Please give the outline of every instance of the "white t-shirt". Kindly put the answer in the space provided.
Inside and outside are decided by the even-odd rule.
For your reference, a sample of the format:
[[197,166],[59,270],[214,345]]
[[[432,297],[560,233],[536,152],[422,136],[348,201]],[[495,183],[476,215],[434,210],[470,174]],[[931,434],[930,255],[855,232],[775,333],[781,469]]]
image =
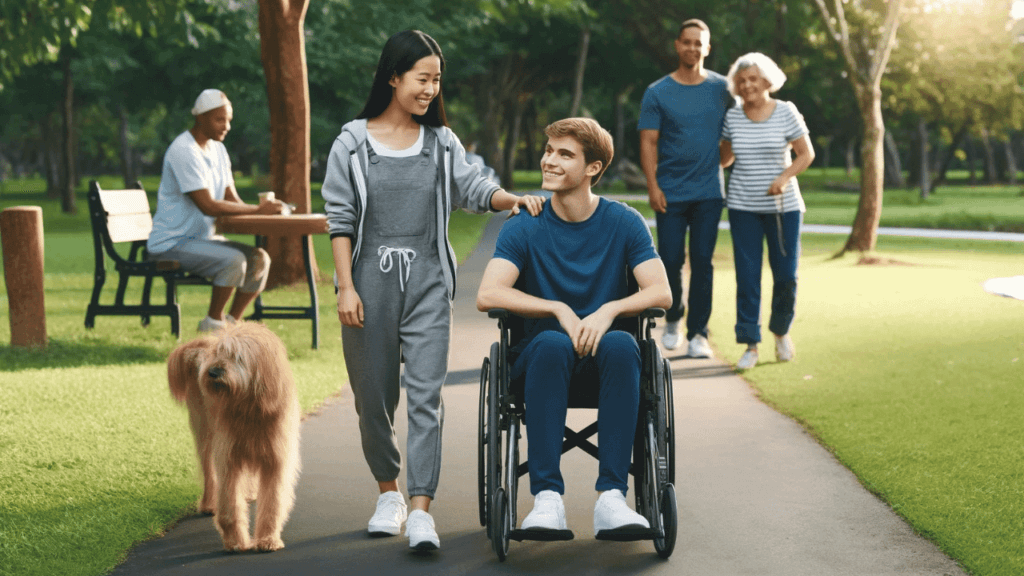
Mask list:
[[393,157],[397,158],[414,156],[420,154],[423,146],[424,138],[424,127],[420,124],[418,138],[413,145],[403,150],[392,150],[375,138],[367,131],[367,138],[374,151],[380,156]]
[[[791,142],[803,137],[809,133],[803,117],[792,103],[784,101],[776,101],[776,106],[769,118],[760,122],[751,121],[746,115],[742,106],[735,106],[727,111],[721,139],[731,142],[735,160],[729,182],[726,200],[728,208],[760,213],[779,213],[778,197],[767,194],[772,182],[792,163]],[[796,178],[792,178],[784,189],[781,212],[807,211]]]
[[234,185],[229,155],[223,143],[211,139],[207,141],[205,150],[199,147],[190,131],[184,131],[171,143],[164,158],[153,228],[147,243],[147,250],[152,254],[164,252],[192,240],[207,240],[214,236],[214,218],[204,214],[187,194],[205,188],[214,200],[224,200],[226,187]]

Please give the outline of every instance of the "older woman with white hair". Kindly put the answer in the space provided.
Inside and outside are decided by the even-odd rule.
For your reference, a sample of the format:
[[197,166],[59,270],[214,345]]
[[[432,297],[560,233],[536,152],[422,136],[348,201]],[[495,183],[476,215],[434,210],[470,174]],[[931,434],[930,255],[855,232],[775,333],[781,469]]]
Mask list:
[[787,76],[770,57],[760,53],[750,53],[741,57],[732,65],[727,77],[729,89],[742,105],[731,108],[726,114],[721,143],[722,166],[733,166],[726,199],[733,245],[737,283],[737,321],[735,326],[737,341],[748,346],[737,364],[737,369],[746,370],[758,363],[758,344],[760,340],[761,279],[764,243],[767,238],[769,264],[774,278],[769,329],[775,336],[776,358],[780,363],[794,358],[795,350],[789,331],[794,317],[802,215],[806,210],[796,177],[810,166],[814,158],[814,152],[803,117],[792,103],[775,99],[770,95],[782,87]]

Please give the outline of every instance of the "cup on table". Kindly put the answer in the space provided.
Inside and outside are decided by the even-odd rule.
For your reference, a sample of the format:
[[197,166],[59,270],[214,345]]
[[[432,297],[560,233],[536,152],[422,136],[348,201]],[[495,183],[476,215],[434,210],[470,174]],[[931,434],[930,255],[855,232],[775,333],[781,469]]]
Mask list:
[[272,191],[268,191],[266,192],[262,192],[258,193],[258,197],[260,202],[261,203],[265,201],[269,201],[271,202],[275,200],[275,193]]

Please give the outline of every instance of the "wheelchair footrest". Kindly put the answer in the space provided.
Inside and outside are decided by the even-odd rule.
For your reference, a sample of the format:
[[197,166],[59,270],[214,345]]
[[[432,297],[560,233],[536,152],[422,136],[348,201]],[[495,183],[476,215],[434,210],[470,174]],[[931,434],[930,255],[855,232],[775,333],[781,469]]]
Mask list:
[[620,541],[622,542],[644,540],[652,540],[658,537],[657,530],[649,528],[620,528],[622,529],[603,530],[594,535],[597,540]]
[[520,542],[525,540],[534,541],[559,541],[574,540],[574,533],[570,530],[524,530],[518,529],[512,530],[509,534],[509,538]]

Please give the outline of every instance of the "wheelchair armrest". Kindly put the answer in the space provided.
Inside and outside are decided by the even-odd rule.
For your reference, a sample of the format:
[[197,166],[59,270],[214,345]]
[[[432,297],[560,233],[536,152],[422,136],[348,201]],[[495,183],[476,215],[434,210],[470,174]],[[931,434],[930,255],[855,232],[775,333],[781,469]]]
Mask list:
[[640,314],[641,318],[646,319],[661,318],[666,315],[666,310],[662,308],[648,308]]
[[509,310],[501,308],[488,309],[487,313],[489,318],[503,320],[507,320],[511,314]]

